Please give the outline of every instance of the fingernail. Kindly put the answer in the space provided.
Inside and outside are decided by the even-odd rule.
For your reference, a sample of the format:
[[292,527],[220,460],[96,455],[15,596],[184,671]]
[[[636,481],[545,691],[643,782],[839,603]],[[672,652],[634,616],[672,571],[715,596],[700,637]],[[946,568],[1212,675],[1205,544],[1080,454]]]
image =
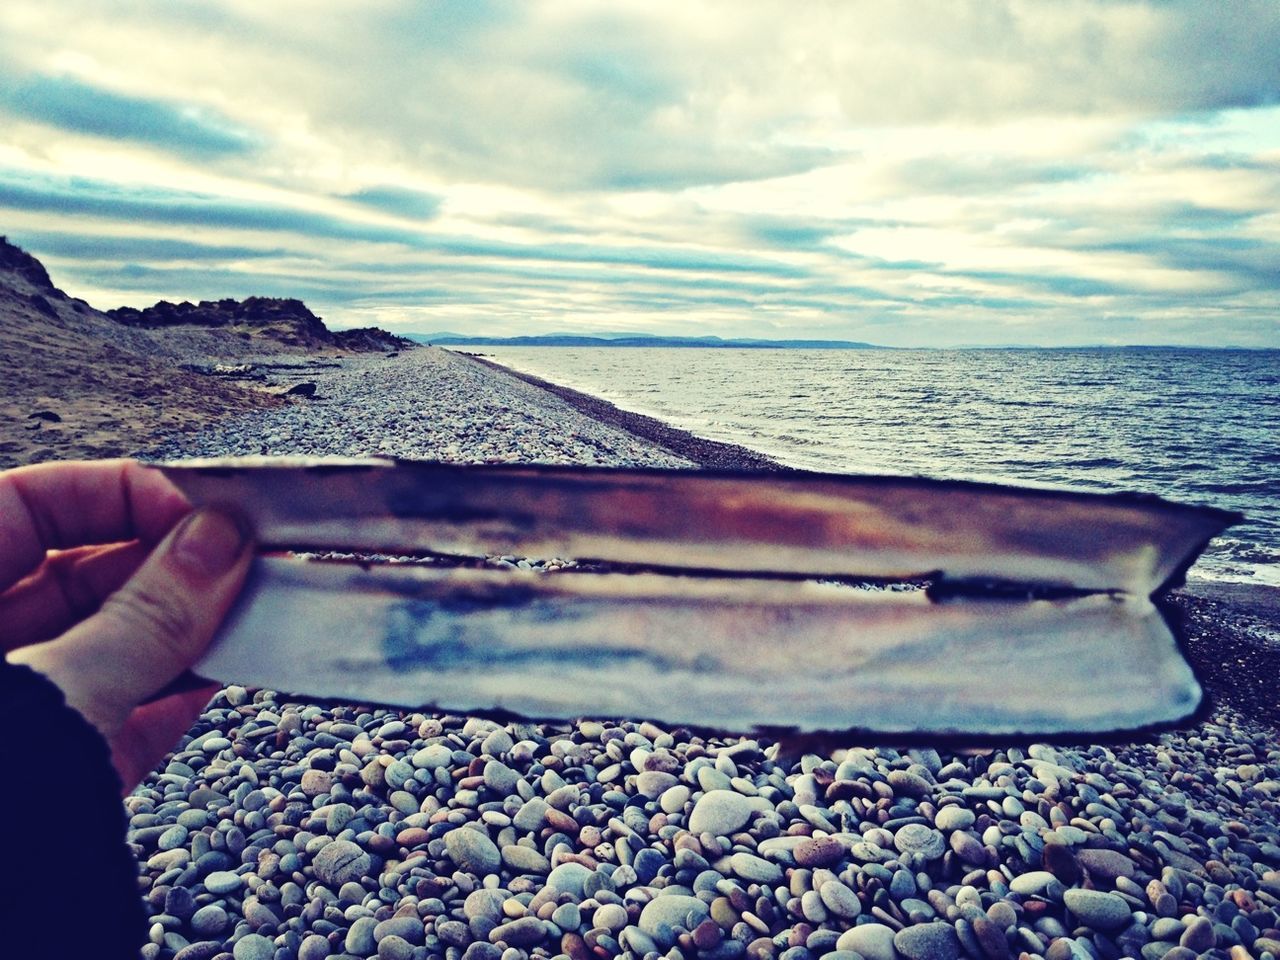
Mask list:
[[202,508],[182,519],[171,550],[171,555],[177,563],[191,572],[204,577],[220,576],[232,568],[245,548],[249,538],[246,530],[230,515],[211,508]]

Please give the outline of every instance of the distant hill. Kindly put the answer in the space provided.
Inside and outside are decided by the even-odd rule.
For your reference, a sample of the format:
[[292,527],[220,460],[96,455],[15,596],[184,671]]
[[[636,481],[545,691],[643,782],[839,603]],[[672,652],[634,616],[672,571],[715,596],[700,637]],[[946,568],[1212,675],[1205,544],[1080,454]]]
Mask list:
[[125,307],[107,311],[111,319],[128,326],[152,329],[191,326],[223,329],[242,338],[265,338],[287,347],[310,349],[334,348],[362,352],[389,351],[412,347],[413,342],[374,327],[332,331],[301,300],[258,297],[250,297],[241,301],[230,299],[211,301],[171,303],[165,300],[143,309]]
[[855,341],[791,339],[775,340],[744,338],[650,336],[646,335],[592,336],[565,334],[507,337],[487,337],[469,336],[452,333],[423,334],[409,333],[406,337],[417,342],[443,346],[603,347],[669,347],[759,349],[890,349],[873,344]]

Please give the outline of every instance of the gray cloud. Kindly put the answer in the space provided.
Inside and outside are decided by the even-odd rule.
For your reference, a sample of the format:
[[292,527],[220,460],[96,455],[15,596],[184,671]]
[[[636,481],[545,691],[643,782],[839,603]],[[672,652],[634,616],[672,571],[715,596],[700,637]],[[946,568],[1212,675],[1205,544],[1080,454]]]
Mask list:
[[246,153],[255,148],[258,139],[250,132],[205,107],[185,106],[156,99],[124,95],[92,86],[71,77],[37,75],[6,86],[0,94],[0,104],[11,113],[73,132],[145,144],[196,157]]

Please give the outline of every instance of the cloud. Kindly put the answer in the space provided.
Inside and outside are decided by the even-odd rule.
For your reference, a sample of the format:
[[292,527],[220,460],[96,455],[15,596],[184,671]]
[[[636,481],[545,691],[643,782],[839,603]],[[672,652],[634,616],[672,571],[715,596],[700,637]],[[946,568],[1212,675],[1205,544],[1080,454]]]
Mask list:
[[252,133],[206,107],[181,105],[150,98],[124,95],[90,85],[72,77],[37,75],[4,87],[0,95],[0,105],[13,114],[72,132],[144,144],[195,157],[215,157],[251,152],[258,140]]
[[420,191],[391,185],[382,185],[369,187],[344,195],[344,199],[398,216],[418,220],[428,220],[434,217],[439,210],[441,202],[440,197]]

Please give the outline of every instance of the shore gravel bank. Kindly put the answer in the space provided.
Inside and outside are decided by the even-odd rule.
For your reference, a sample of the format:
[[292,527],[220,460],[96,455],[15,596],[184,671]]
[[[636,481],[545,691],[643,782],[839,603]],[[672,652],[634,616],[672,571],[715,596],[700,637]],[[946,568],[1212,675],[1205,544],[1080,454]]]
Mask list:
[[[1221,697],[1204,723],[1123,743],[932,749],[852,744],[836,753],[783,757],[769,740],[705,737],[642,719],[533,724],[341,704],[304,703],[274,691],[228,687],[216,697],[176,751],[125,801],[152,927],[146,958],[320,960],[326,956],[495,960],[691,957],[799,960],[954,960],[958,958],[1262,957],[1280,954],[1280,750],[1265,711]],[[706,462],[695,450],[666,449],[583,413],[534,385],[441,350],[419,350],[393,358],[355,359],[317,379],[316,398],[222,422],[214,431],[171,438],[144,452],[153,457],[246,454],[383,454],[474,462],[531,461],[686,467]],[[1209,621],[1199,649],[1211,650],[1220,625]]]

